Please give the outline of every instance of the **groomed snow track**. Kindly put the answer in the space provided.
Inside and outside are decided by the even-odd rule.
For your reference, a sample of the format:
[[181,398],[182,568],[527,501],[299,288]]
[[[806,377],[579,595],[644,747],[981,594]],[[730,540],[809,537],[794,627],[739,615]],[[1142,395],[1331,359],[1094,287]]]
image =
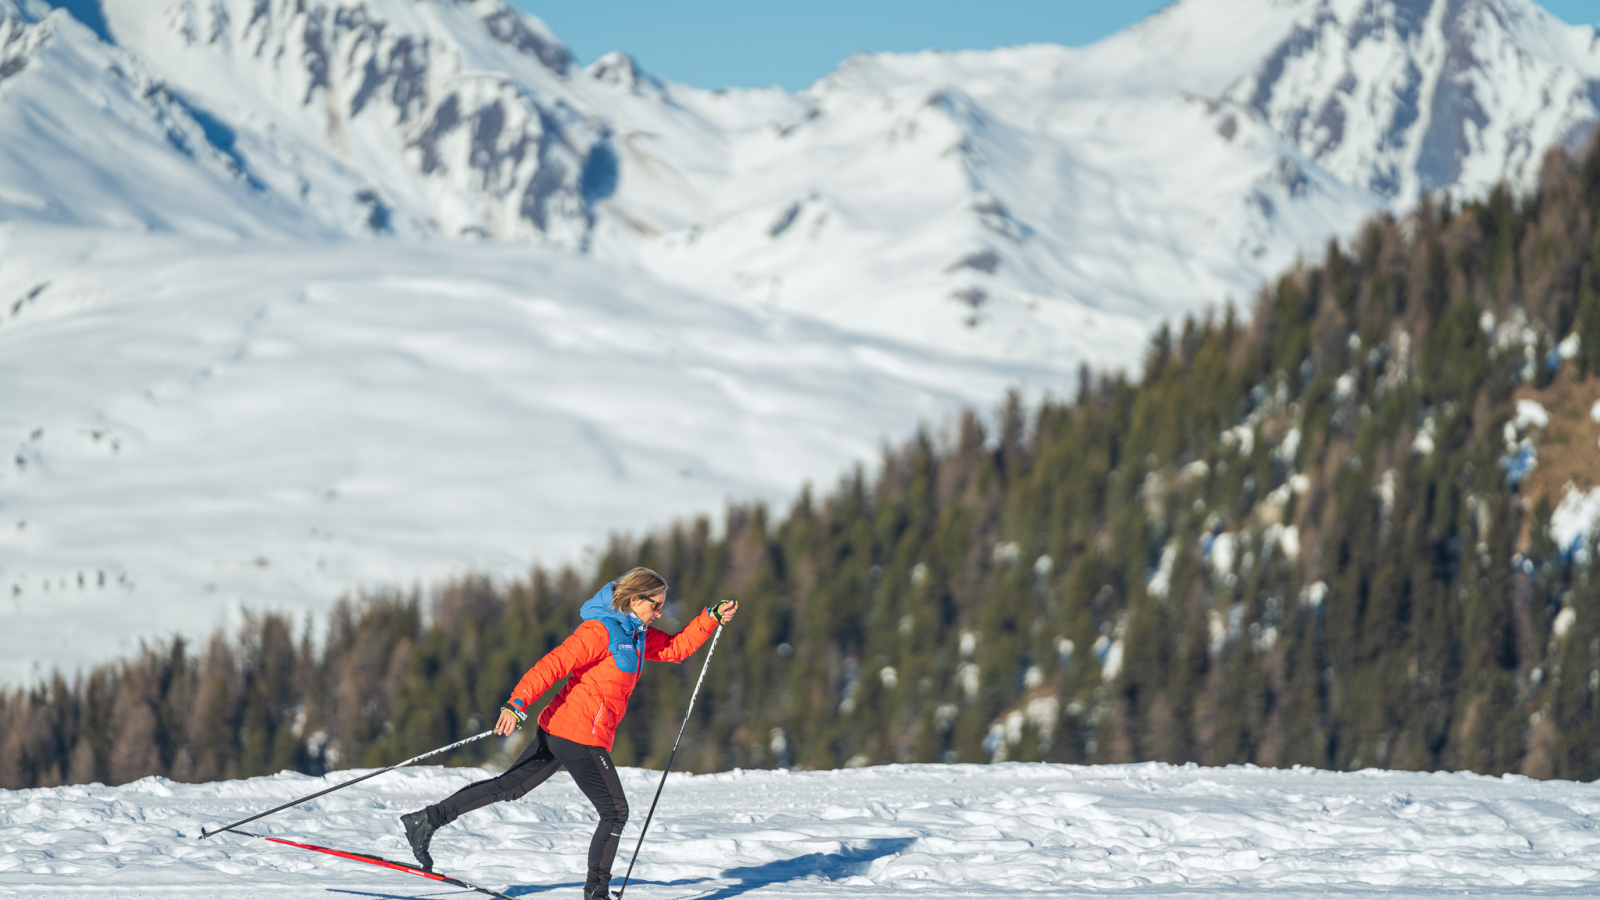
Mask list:
[[[896,766],[829,772],[740,771],[702,776],[672,774],[628,895],[639,900],[721,900],[734,897],[838,898],[1016,896],[1209,897],[1592,897],[1600,886],[1600,786],[1473,775],[1181,767],[1158,764],[1088,767],[1003,763],[995,766]],[[93,896],[118,900],[141,898],[435,897],[439,888],[398,874],[252,839],[194,841],[201,828],[312,790],[321,779],[284,775],[194,786],[153,778],[116,788],[92,785],[0,793],[0,898]],[[477,811],[435,837],[434,852],[442,869],[517,897],[577,897],[594,813],[570,782],[559,777],[523,799]],[[481,769],[419,768],[391,774],[262,822],[262,833],[404,858],[397,817],[484,775]],[[621,775],[637,805],[654,786],[655,773],[632,768]]]

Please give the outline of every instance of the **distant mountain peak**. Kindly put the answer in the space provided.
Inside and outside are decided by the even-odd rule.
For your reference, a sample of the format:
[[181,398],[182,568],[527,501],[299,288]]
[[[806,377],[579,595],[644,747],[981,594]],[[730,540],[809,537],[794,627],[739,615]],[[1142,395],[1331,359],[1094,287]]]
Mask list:
[[657,99],[664,99],[667,92],[665,84],[659,79],[643,70],[632,55],[618,51],[613,51],[600,57],[584,69],[584,74],[592,80],[615,87],[636,95],[647,96]]
[[490,34],[502,43],[512,47],[522,53],[534,56],[554,73],[565,76],[569,73],[575,62],[567,47],[543,21],[512,6],[504,0],[462,0],[469,3]]
[[[1595,29],[1565,25],[1528,0],[1302,0],[1290,26],[1252,71],[1229,87],[1225,95],[1259,114],[1303,152],[1344,179],[1404,207],[1439,187],[1479,193],[1504,176],[1530,186],[1544,149],[1589,129],[1600,115],[1600,53],[1595,52]],[[1245,0],[1186,0],[1190,3],[1227,4]]]

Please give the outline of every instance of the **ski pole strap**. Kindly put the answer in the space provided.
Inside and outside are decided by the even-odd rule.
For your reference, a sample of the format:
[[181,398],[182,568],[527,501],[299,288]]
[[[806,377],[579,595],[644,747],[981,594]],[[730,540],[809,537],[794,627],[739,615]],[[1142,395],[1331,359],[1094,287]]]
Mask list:
[[490,730],[427,752],[391,766],[363,775],[246,818],[213,830],[202,829],[200,839],[204,839],[254,821],[385,773],[460,747],[491,735],[494,731]]
[[699,677],[692,692],[684,720],[670,753],[648,812],[622,885],[615,895],[616,900],[622,900],[640,851],[645,834],[651,821],[680,742],[687,724],[722,628],[720,623],[715,632]]

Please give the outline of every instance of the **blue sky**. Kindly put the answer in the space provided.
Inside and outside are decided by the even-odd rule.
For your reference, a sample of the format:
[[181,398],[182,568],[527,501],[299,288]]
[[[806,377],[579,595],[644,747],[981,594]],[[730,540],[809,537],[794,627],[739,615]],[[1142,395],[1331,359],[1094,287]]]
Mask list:
[[[545,20],[585,64],[611,50],[629,51],[646,70],[671,80],[705,88],[777,85],[797,91],[826,74],[857,51],[915,51],[927,49],[983,49],[1038,41],[1080,46],[1110,34],[1166,5],[1166,0],[820,0],[799,3],[764,0],[591,0],[555,2],[512,0]],[[1568,22],[1600,24],[1600,0],[1545,0],[1543,6]]]

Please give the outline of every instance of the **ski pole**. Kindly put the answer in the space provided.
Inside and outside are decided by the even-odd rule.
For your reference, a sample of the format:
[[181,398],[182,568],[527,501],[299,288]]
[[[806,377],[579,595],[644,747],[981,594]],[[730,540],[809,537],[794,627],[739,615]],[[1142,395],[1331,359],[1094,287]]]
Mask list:
[[616,893],[616,900],[621,900],[627,886],[644,838],[663,788],[681,739],[688,722],[693,706],[722,629],[720,623],[715,632],[699,677],[693,690],[684,721],[676,738],[642,829],[621,888]]
[[494,734],[493,729],[436,749],[388,767],[370,773],[289,802],[269,810],[232,823],[217,829],[208,831],[203,826],[200,837],[202,840],[237,827],[366,780],[387,772],[465,745]]

